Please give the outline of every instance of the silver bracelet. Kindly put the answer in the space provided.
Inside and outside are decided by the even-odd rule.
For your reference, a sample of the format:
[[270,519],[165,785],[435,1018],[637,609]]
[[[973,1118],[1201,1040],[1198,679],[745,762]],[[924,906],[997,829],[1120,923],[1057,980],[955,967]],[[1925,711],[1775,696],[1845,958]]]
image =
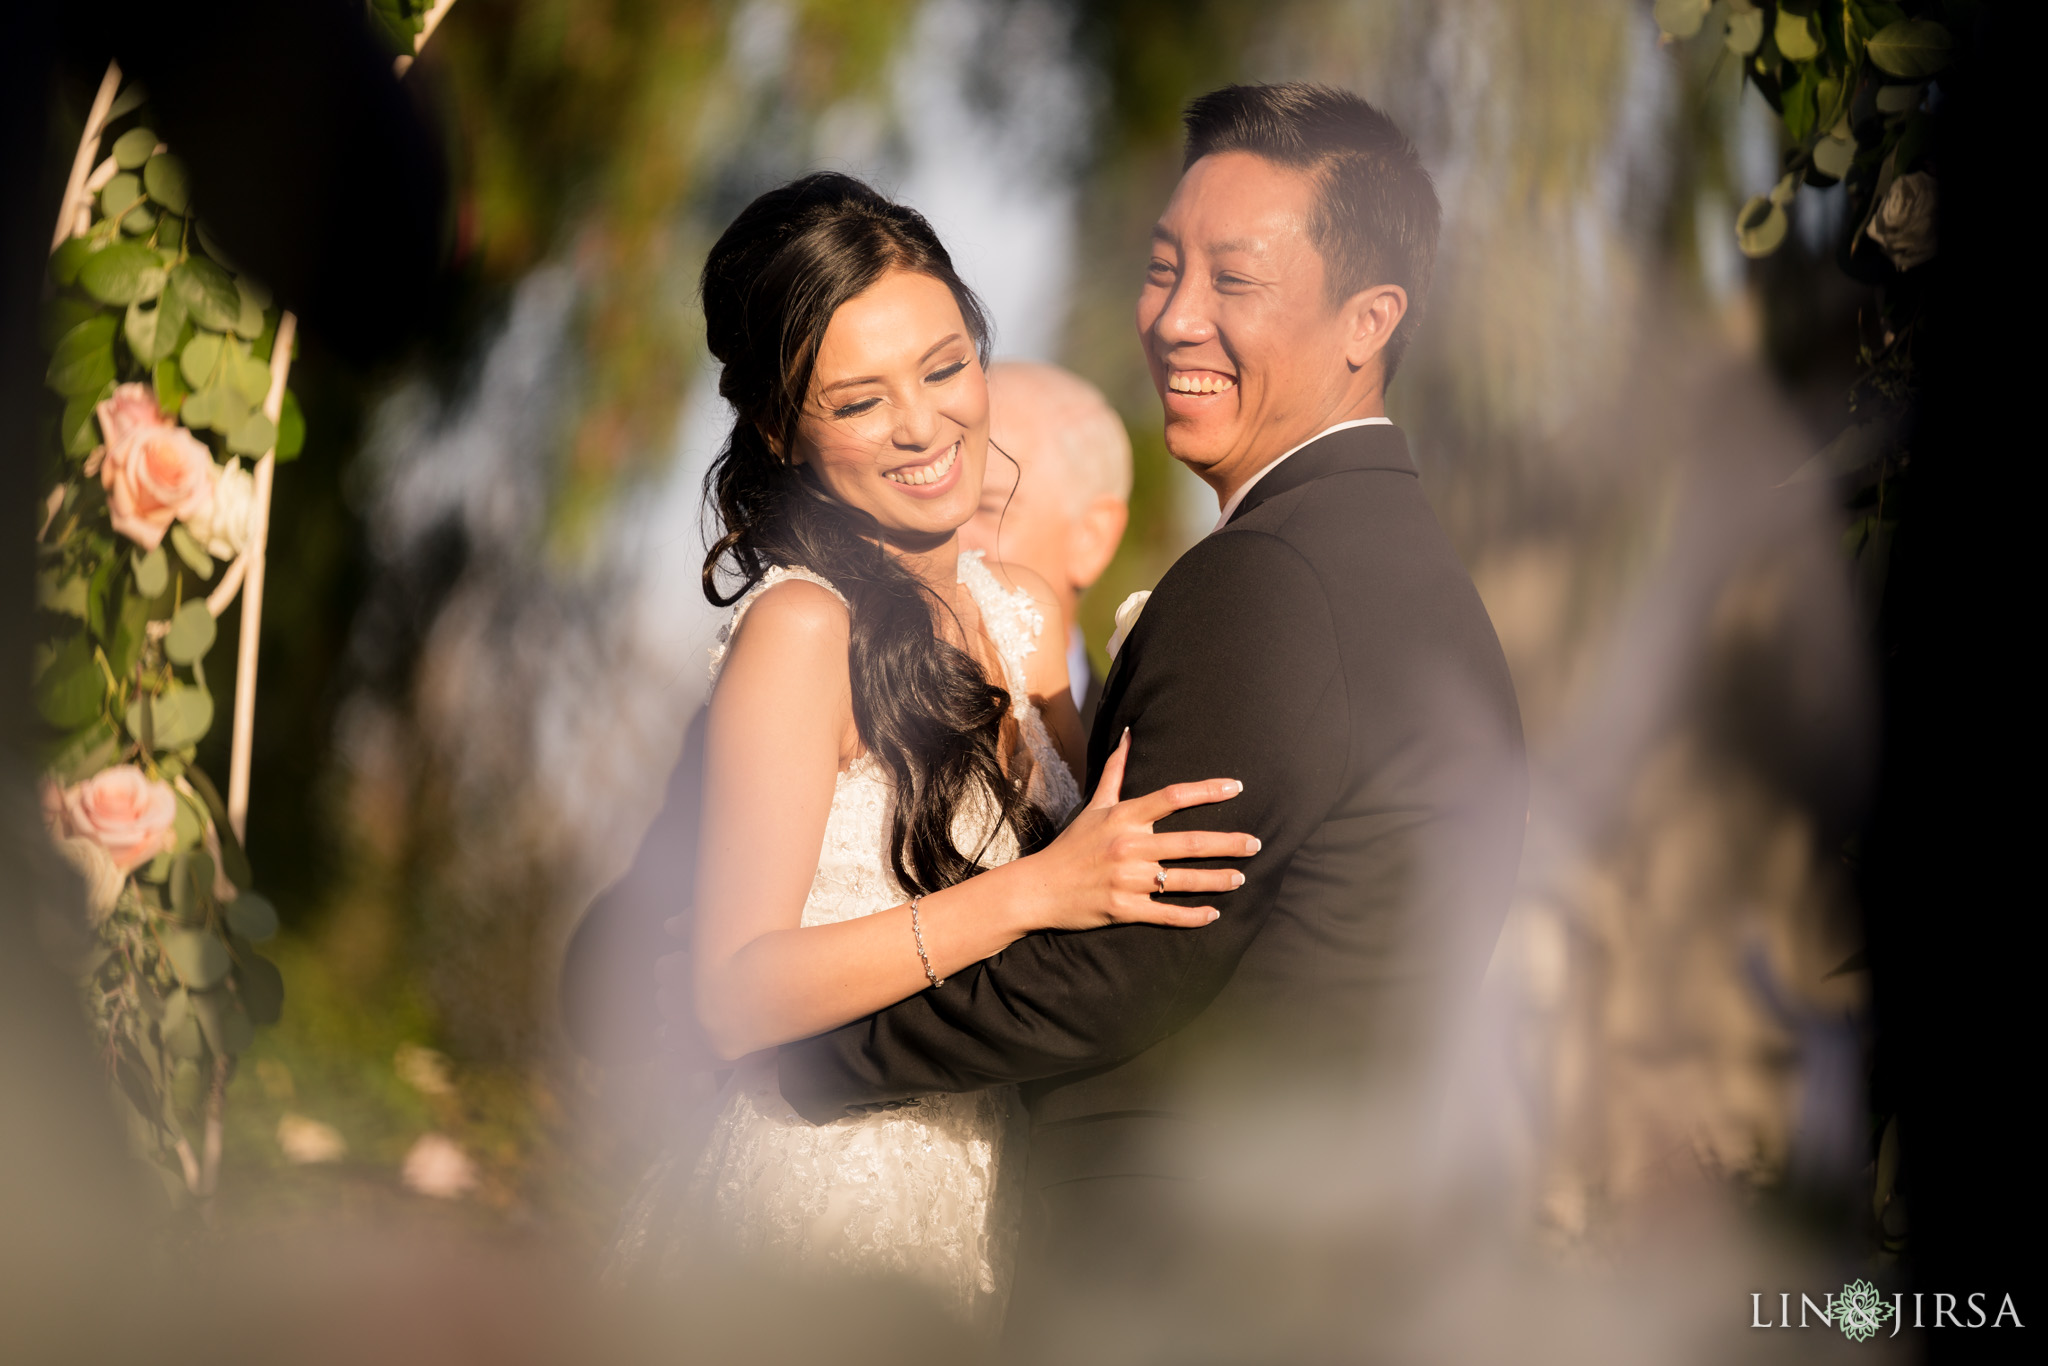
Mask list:
[[922,935],[919,914],[919,907],[924,895],[920,894],[910,898],[911,921],[916,950],[929,983],[933,987],[943,986],[945,979],[936,975],[931,964]]

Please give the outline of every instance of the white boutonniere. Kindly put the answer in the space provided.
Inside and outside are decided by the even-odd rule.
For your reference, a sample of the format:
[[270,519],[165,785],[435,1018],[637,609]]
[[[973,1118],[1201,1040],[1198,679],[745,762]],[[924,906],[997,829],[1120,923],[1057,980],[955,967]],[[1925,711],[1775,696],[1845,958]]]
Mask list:
[[1107,652],[1112,659],[1116,657],[1137,622],[1151,595],[1150,589],[1131,593],[1118,608],[1115,614],[1115,629],[1107,644]]

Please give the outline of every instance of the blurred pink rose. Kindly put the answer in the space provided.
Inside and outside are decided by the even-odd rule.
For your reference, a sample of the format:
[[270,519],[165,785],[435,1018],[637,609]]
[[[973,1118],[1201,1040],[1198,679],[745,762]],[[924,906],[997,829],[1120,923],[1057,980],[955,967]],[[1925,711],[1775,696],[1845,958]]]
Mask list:
[[119,414],[109,423],[110,400],[101,406],[102,423],[122,430],[119,438],[110,438],[100,475],[107,492],[113,528],[147,550],[156,548],[174,520],[203,516],[211,510],[216,471],[209,449],[190,432],[177,424],[152,424],[123,427]]
[[150,778],[135,764],[113,766],[68,788],[63,795],[66,834],[91,840],[105,850],[115,868],[124,874],[170,847],[176,815],[176,795],[168,785]]
[[130,382],[118,386],[111,397],[99,404],[96,409],[104,442],[110,447],[129,433],[140,428],[165,426],[169,424],[158,405],[152,387],[146,384]]

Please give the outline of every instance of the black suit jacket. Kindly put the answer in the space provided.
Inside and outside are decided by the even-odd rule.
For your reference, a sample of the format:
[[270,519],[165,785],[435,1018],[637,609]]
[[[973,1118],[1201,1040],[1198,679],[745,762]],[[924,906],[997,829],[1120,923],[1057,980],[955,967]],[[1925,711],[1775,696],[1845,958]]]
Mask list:
[[1509,901],[1526,818],[1526,775],[1519,716],[1505,661],[1484,608],[1422,494],[1401,432],[1382,424],[1333,433],[1303,448],[1255,484],[1228,526],[1194,546],[1163,578],[1111,669],[1089,747],[1089,786],[1126,725],[1133,731],[1126,796],[1185,780],[1235,776],[1246,784],[1237,800],[1178,813],[1159,828],[1250,830],[1264,841],[1241,889],[1211,900],[1223,916],[1200,930],[1139,926],[1029,935],[1000,954],[878,1014],[780,1050],[781,1091],[798,1112],[816,1123],[922,1094],[1022,1082],[1034,1122],[1033,1182],[1119,1173],[1148,1161],[1117,1135],[1217,1091],[1218,1075],[1272,1079],[1276,1071],[1409,1064],[1420,1058],[1457,995],[1477,986]]

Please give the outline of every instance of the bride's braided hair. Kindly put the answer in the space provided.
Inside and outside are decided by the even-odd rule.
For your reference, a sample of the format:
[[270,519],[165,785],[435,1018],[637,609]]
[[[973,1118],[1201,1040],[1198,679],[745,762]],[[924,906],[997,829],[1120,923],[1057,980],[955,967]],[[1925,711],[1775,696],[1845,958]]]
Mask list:
[[776,454],[791,449],[821,340],[835,311],[894,268],[921,273],[949,287],[985,365],[989,339],[985,313],[924,217],[843,174],[818,172],[761,195],[734,220],[710,251],[700,283],[710,351],[723,365],[719,390],[737,413],[729,438],[706,476],[706,500],[723,530],[703,564],[703,592],[717,606],[731,605],[776,565],[808,568],[832,581],[850,604],[849,666],[854,716],[862,743],[892,774],[897,789],[889,854],[898,883],[911,894],[932,892],[981,872],[980,850],[961,851],[953,840],[953,815],[985,790],[1026,851],[1050,838],[1050,825],[1002,770],[999,741],[1010,695],[990,681],[972,655],[942,639],[935,627],[941,601],[883,545],[885,534],[874,518],[829,496],[810,469]]

